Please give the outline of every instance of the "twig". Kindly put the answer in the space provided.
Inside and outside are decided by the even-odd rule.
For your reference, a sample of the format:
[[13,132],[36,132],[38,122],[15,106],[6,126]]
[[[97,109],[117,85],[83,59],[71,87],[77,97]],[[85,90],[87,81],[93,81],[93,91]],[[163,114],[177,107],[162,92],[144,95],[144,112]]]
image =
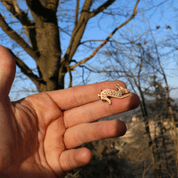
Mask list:
[[137,13],[137,9],[136,9],[140,0],[137,0],[137,1],[134,8],[133,13],[130,18],[120,25],[114,29],[114,31],[105,39],[107,40],[104,40],[102,44],[97,47],[90,56],[82,60],[70,67],[70,70],[86,62],[95,56],[95,55],[98,51],[100,49],[104,46],[115,33],[116,31],[125,25],[133,19]]

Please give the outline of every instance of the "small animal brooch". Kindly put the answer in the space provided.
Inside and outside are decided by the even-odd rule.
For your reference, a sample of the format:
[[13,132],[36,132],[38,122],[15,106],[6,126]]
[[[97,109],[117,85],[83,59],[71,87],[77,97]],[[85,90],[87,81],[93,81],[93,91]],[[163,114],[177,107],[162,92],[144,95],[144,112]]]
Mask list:
[[101,90],[101,93],[97,95],[102,99],[100,100],[104,100],[108,101],[109,104],[111,104],[111,100],[109,98],[113,97],[121,99],[129,96],[130,94],[130,90],[125,88],[118,84],[116,84],[117,90],[109,89],[107,89]]

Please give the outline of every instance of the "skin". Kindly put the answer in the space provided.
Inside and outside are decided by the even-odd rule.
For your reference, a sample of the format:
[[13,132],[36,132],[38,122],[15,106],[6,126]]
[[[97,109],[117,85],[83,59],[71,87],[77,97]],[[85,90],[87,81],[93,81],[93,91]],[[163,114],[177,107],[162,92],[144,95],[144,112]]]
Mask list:
[[113,104],[109,106],[108,102],[103,102],[99,100],[98,95],[102,89],[108,88],[115,89],[116,82],[125,87],[127,86],[121,81],[104,82],[85,86],[78,86],[63,90],[39,93],[22,99],[16,102],[10,102],[8,95],[14,78],[15,70],[15,62],[12,56],[7,49],[0,45],[0,174],[5,178],[32,178],[55,178],[63,176],[69,171],[75,168],[83,166],[89,163],[92,157],[92,154],[90,150],[86,148],[75,148],[85,143],[106,138],[109,138],[121,136],[126,133],[126,126],[122,121],[117,120],[94,122],[104,117],[124,112],[136,108],[139,104],[138,96],[132,93],[129,97],[122,99],[117,99],[111,98]]

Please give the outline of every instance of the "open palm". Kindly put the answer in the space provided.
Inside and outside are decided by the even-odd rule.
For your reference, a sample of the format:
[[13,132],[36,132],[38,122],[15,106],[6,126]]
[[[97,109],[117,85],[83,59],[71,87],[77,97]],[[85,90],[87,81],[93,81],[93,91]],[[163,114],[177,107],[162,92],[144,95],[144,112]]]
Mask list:
[[[92,155],[90,150],[86,148],[75,148],[84,144],[84,143],[105,138],[109,138],[123,135],[126,130],[125,124],[119,120],[93,122],[107,116],[123,112],[137,107],[139,103],[138,97],[134,94],[124,99],[112,99],[112,105],[110,105],[106,102],[98,101],[98,93],[103,89],[108,88],[115,89],[115,85],[117,82],[105,82],[84,86],[79,86],[63,90],[57,91],[46,92],[33,95],[16,102],[10,102],[8,95],[14,77],[15,69],[15,64],[11,55],[4,47],[0,46],[0,175],[10,178],[10,177],[17,178],[30,177],[37,178],[55,178],[65,175],[66,172],[78,167],[86,165],[90,162]],[[126,87],[123,82],[119,82],[122,86]]]

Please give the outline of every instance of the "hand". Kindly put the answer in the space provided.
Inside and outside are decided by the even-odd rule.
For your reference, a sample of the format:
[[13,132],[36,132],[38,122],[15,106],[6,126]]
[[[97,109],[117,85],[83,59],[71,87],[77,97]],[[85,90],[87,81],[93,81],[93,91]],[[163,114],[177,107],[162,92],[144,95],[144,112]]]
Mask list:
[[78,167],[86,165],[90,162],[92,155],[90,150],[84,147],[76,149],[75,148],[85,143],[101,139],[115,137],[123,135],[126,131],[126,126],[122,121],[117,120],[94,122],[104,117],[123,112],[136,108],[139,103],[139,99],[135,94],[123,99],[112,99],[112,105],[109,105],[108,102],[103,102],[99,100],[98,95],[102,89],[108,88],[115,89],[115,84],[118,83],[124,87],[126,87],[123,82],[106,82],[84,86],[79,86],[63,90],[41,93],[30,96],[16,102],[11,103],[8,97],[9,91],[14,78],[15,70],[15,63],[13,58],[9,52],[4,47],[0,46],[0,175],[10,178],[32,178],[54,178],[65,175],[66,172]]

